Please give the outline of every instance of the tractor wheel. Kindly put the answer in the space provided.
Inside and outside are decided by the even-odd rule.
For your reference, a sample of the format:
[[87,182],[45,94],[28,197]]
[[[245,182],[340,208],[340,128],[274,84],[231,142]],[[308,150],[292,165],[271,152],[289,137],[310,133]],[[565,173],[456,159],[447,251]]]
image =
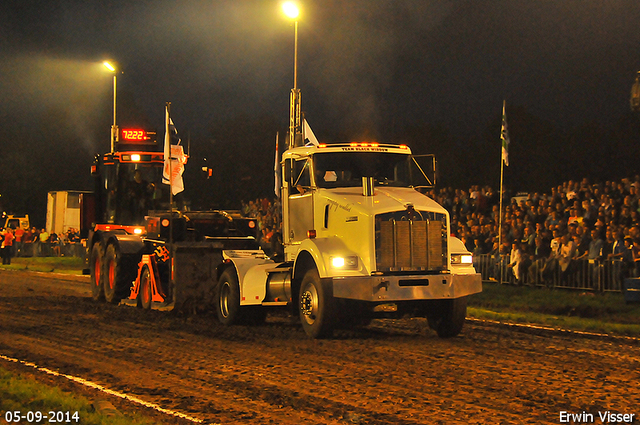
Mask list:
[[89,262],[90,270],[91,285],[92,299],[95,301],[104,301],[105,299],[103,284],[103,275],[102,271],[103,255],[104,254],[101,242],[95,242],[91,250]]
[[223,272],[220,278],[216,289],[215,304],[217,316],[221,324],[228,326],[239,323],[240,299],[240,292],[238,280],[234,269],[230,268]]
[[138,296],[138,305],[140,308],[148,310],[151,309],[152,303],[152,299],[151,276],[149,267],[145,265],[141,273],[140,280],[140,286]]
[[103,274],[104,272],[103,283],[105,300],[110,303],[114,304],[118,304],[121,299],[118,295],[119,291],[118,284],[122,274],[121,265],[121,255],[119,250],[115,244],[109,244],[107,248],[104,259],[104,265]]
[[456,337],[462,330],[466,318],[467,302],[466,296],[461,298],[442,300],[438,300],[434,310],[430,311],[427,315],[429,326],[436,331],[439,337],[444,338]]
[[298,301],[299,311],[302,326],[307,335],[313,338],[322,338],[331,337],[333,333],[334,323],[334,313],[333,309],[334,303],[331,287],[321,281],[317,270],[311,268],[304,276],[301,284]]

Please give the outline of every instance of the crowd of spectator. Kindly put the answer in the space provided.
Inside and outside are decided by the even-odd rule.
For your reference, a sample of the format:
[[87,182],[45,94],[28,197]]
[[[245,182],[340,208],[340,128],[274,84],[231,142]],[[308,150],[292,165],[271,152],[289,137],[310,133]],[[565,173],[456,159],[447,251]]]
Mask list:
[[252,217],[257,219],[258,225],[258,241],[263,250],[268,253],[272,253],[274,238],[281,234],[281,205],[279,199],[271,200],[267,198],[260,198],[248,202],[242,201],[241,206],[241,214],[246,217]]
[[0,248],[2,251],[3,264],[10,264],[11,257],[53,256],[76,255],[78,250],[65,249],[65,247],[74,247],[81,246],[81,241],[78,229],[70,228],[65,232],[59,235],[55,232],[49,233],[44,229],[38,229],[34,227],[25,230],[20,227],[16,229],[12,228],[0,229]]
[[[640,277],[640,175],[632,179],[625,178],[617,182],[592,183],[587,179],[565,182],[552,189],[550,193],[530,193],[525,195],[503,198],[502,220],[499,220],[499,196],[492,188],[473,186],[467,191],[448,189],[432,190],[429,194],[449,211],[451,219],[452,234],[461,238],[467,248],[476,255],[491,255],[497,258],[508,258],[508,266],[516,282],[540,280],[555,272],[564,277],[572,271],[572,266],[577,260],[584,259],[595,265],[609,259],[619,260],[623,263],[622,272],[624,276]],[[502,227],[499,233],[499,222]]]

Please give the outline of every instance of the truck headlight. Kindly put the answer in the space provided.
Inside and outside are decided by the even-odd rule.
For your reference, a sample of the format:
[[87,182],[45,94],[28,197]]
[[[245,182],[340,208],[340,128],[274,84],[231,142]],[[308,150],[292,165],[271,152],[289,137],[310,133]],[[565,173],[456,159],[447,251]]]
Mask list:
[[473,264],[473,258],[471,254],[452,254],[451,257],[451,264],[454,265],[469,265]]
[[358,256],[332,256],[330,258],[330,262],[333,268],[340,269],[348,269],[352,270],[358,268]]

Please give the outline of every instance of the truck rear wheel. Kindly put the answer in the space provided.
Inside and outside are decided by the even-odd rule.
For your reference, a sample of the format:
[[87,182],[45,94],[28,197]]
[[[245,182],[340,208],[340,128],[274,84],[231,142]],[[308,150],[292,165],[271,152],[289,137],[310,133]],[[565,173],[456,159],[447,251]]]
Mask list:
[[141,273],[140,280],[140,286],[138,296],[138,305],[143,309],[151,309],[152,303],[151,275],[150,272],[149,267],[145,265]]
[[332,336],[334,324],[333,309],[334,302],[331,287],[323,282],[320,278],[317,270],[311,268],[304,276],[301,284],[298,303],[301,322],[303,328],[307,335],[313,338],[324,338]]
[[90,269],[92,299],[95,301],[104,301],[105,299],[103,284],[102,261],[103,263],[103,250],[102,245],[99,241],[93,244],[91,251],[89,263]]
[[238,323],[240,306],[240,293],[238,279],[234,270],[232,269],[227,269],[222,274],[219,280],[216,291],[215,304],[217,317],[221,324],[228,326]]
[[117,304],[119,303],[121,299],[118,295],[118,283],[122,272],[121,268],[120,253],[114,244],[109,244],[104,257],[104,275],[103,279],[104,283],[104,292],[105,300],[110,303]]
[[456,337],[462,330],[466,318],[467,302],[467,297],[443,300],[437,300],[434,309],[428,312],[427,315],[429,326],[436,331],[439,337],[444,338]]

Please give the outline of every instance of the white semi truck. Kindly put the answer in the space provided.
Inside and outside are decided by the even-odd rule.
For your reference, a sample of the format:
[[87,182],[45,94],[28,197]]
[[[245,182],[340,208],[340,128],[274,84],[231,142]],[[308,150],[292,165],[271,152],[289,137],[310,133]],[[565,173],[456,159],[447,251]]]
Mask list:
[[450,236],[450,220],[448,211],[416,189],[418,179],[429,180],[407,146],[372,143],[347,143],[291,147],[283,153],[281,164],[283,177],[281,190],[283,242],[281,252],[269,258],[260,250],[223,250],[223,263],[217,269],[218,280],[214,303],[219,320],[226,325],[264,319],[264,307],[289,306],[299,315],[304,330],[310,337],[318,338],[330,336],[334,328],[368,323],[373,317],[411,314],[427,318],[430,326],[442,337],[452,337],[460,332],[465,321],[467,297],[482,290],[481,277],[473,268],[471,255],[459,240]]

